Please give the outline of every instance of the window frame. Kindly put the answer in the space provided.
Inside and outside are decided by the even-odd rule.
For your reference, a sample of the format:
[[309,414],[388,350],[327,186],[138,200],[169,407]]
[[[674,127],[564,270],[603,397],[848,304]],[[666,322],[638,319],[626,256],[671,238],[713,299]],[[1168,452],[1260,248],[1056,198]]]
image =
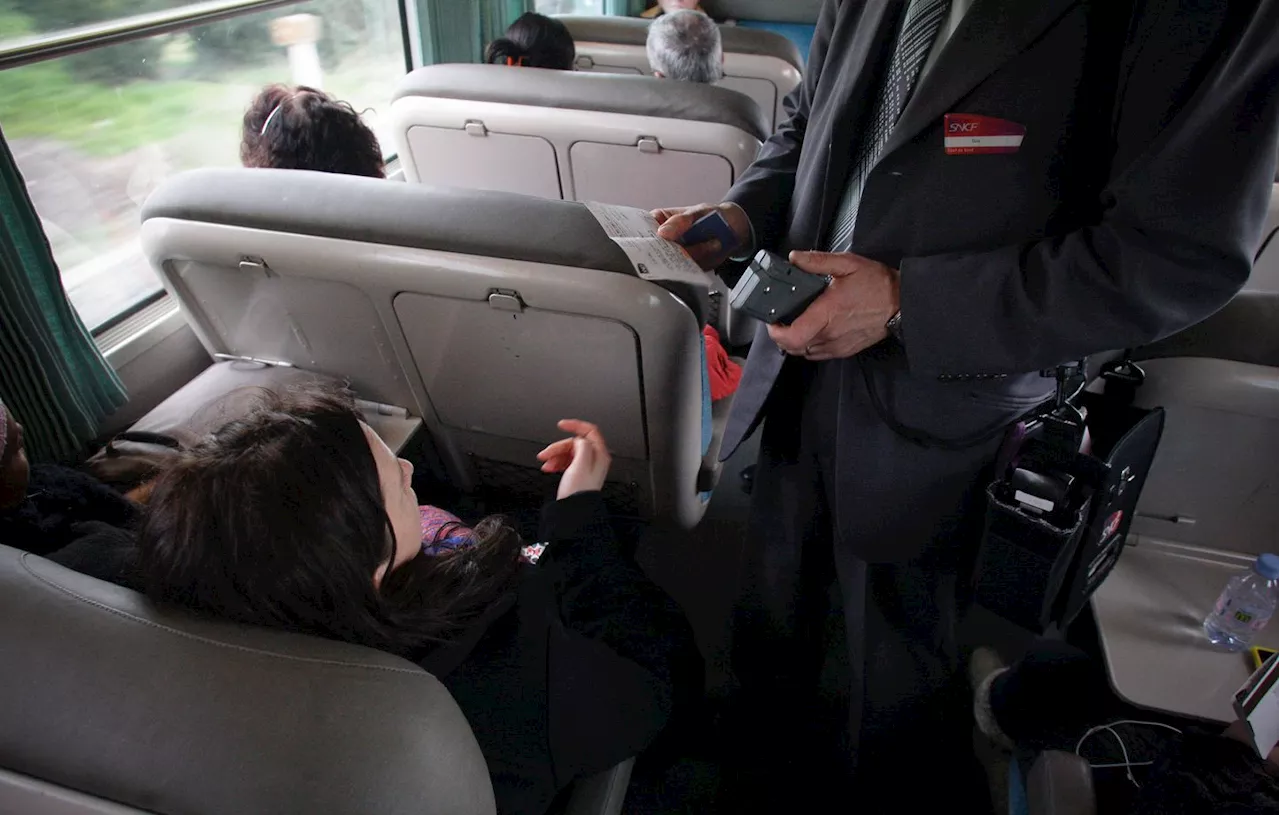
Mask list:
[[208,0],[176,8],[119,18],[89,25],[0,42],[0,70],[8,69],[168,33],[178,32],[206,24],[285,6],[300,4],[306,0]]
[[[308,0],[206,0],[177,8],[123,17],[97,23],[0,42],[0,71],[24,66],[161,35],[185,31],[210,23],[237,18],[273,9],[303,4]],[[425,20],[417,13],[416,0],[396,0],[402,50],[406,74],[423,64],[422,38],[426,35]],[[92,328],[91,335],[98,339],[170,295],[163,287],[158,291],[149,294]],[[383,156],[386,164],[393,164],[399,157],[393,152]]]

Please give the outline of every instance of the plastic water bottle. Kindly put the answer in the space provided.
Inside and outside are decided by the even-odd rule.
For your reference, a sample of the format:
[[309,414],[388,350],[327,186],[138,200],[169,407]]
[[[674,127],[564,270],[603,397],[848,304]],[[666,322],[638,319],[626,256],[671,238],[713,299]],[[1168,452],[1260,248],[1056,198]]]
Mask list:
[[1249,646],[1258,632],[1267,624],[1277,607],[1277,590],[1280,573],[1280,558],[1275,554],[1267,553],[1259,556],[1251,569],[1231,578],[1212,611],[1203,623],[1210,642],[1229,651],[1239,651]]

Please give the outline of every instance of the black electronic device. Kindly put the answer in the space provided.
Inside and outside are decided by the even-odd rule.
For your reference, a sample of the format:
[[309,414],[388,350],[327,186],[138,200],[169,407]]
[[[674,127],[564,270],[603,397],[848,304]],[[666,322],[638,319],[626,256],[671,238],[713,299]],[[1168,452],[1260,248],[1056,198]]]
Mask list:
[[730,305],[736,310],[770,324],[777,323],[788,324],[800,315],[832,282],[829,276],[809,274],[794,266],[781,257],[766,250],[760,250],[752,260],[730,295]]

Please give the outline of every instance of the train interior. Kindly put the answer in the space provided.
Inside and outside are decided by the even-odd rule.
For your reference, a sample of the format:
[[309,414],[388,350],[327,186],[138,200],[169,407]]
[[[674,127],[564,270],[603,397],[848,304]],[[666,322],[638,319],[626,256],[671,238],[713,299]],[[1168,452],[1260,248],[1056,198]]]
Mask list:
[[[725,78],[718,86],[683,85],[651,77],[643,46],[647,21],[596,13],[611,4],[551,1],[538,9],[561,14],[577,45],[577,71],[515,70],[448,59],[448,32],[406,47],[405,64],[368,99],[388,159],[388,180],[236,167],[234,157],[171,141],[140,147],[111,167],[91,130],[64,142],[36,128],[6,132],[75,307],[130,396],[98,429],[102,442],[125,430],[170,433],[210,401],[244,386],[325,380],[348,381],[367,420],[392,449],[415,462],[417,494],[468,519],[504,512],[530,537],[555,480],[537,470],[534,454],[557,436],[555,420],[578,415],[599,423],[615,456],[606,498],[641,566],[687,612],[707,666],[706,734],[734,686],[727,648],[759,435],[718,461],[730,399],[710,402],[701,342],[703,326],[715,326],[735,360],[744,359],[755,325],[728,308],[728,285],[712,276],[642,275],[601,228],[587,201],[642,208],[720,200],[785,113],[782,100],[801,80],[818,0],[720,0],[703,4],[722,24]],[[489,782],[466,723],[441,685],[410,663],[368,649],[156,610],[138,595],[0,547],[0,811],[32,813],[482,811]],[[1065,636],[1105,659],[1115,691],[1133,704],[1203,723],[1230,721],[1230,694],[1251,672],[1242,657],[1210,650],[1198,625],[1229,576],[1277,545],[1278,204],[1274,188],[1251,279],[1232,303],[1198,326],[1131,353],[1146,374],[1136,404],[1167,410],[1167,426],[1122,558]],[[726,778],[717,759],[725,744],[707,734],[687,736],[659,772],[633,760],[573,785],[556,804],[565,813],[711,812]],[[1016,657],[1033,634],[979,606],[965,621],[962,640]],[[1067,812],[1080,769],[1044,767],[1023,785],[1031,813]],[[243,107],[249,82],[288,81],[307,65],[276,35],[278,58],[222,92]],[[110,252],[92,241],[79,210],[107,207],[130,224]],[[976,811],[1013,811],[999,793],[992,799],[977,755],[962,755],[974,784],[956,793]],[[839,606],[832,606],[825,684],[837,698],[846,673]],[[20,61],[0,29],[0,76],[22,81],[65,57]],[[381,23],[393,42],[433,4],[408,2]],[[249,3],[256,26],[305,10],[283,3]],[[124,179],[114,204],[102,204],[108,174]],[[193,46],[165,32],[164,59]],[[77,175],[71,154],[90,156],[95,175]],[[358,81],[333,75],[336,94]],[[1274,620],[1260,642],[1276,647]]]

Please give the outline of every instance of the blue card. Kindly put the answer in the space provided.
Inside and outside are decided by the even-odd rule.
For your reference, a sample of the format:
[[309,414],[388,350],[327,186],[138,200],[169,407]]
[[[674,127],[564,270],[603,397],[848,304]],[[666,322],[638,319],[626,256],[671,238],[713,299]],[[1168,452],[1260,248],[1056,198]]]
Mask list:
[[712,240],[719,240],[723,250],[730,251],[738,247],[738,238],[718,210],[709,213],[696,221],[677,241],[683,246],[691,246]]

